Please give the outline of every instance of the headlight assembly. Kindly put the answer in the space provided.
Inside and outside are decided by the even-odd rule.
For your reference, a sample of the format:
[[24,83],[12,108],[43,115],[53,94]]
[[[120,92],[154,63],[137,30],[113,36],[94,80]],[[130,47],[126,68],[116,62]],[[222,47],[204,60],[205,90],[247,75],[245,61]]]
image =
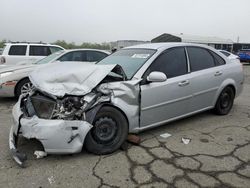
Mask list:
[[50,119],[52,116],[54,108],[55,110],[56,102],[48,98],[43,96],[38,95],[36,96],[31,96],[31,101],[34,108],[34,110],[36,114],[39,118]]

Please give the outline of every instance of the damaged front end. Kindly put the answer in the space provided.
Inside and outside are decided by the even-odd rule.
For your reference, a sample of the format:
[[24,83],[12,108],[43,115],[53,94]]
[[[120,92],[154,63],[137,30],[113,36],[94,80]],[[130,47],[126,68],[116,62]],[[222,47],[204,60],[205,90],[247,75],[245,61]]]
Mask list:
[[31,74],[30,79],[36,88],[29,94],[20,96],[12,111],[13,115],[14,123],[10,130],[9,143],[11,153],[15,161],[23,168],[26,158],[25,154],[20,153],[17,148],[19,135],[29,139],[33,138],[39,140],[42,144],[46,153],[51,154],[67,154],[81,152],[85,138],[88,133],[93,126],[92,124],[97,113],[103,104],[112,104],[117,106],[122,105],[131,113],[131,121],[138,123],[139,108],[137,103],[139,94],[139,81],[126,81],[122,69],[115,65],[102,67],[101,76],[99,73],[100,67],[96,68],[97,65],[88,65],[88,72],[81,71],[81,77],[76,73],[64,74],[65,78],[61,79],[57,77],[52,78],[49,74],[45,75],[44,80],[40,77],[44,71],[40,70]]
[[[26,138],[31,139],[33,138],[39,140],[42,144],[44,148],[45,152],[52,154],[59,154],[76,153],[81,151],[84,141],[85,137],[88,132],[92,127],[91,124],[84,120],[84,115],[79,115],[84,109],[76,109],[75,106],[69,106],[73,103],[68,104],[64,101],[57,101],[52,99],[37,92],[31,96],[20,97],[18,103],[14,106],[13,110],[14,124],[11,129],[10,133],[9,142],[11,152],[16,162],[21,166],[23,166],[23,163],[26,159],[25,155],[19,152],[16,148],[19,134]],[[70,105],[66,107],[65,105]],[[75,112],[75,115],[72,114]]]

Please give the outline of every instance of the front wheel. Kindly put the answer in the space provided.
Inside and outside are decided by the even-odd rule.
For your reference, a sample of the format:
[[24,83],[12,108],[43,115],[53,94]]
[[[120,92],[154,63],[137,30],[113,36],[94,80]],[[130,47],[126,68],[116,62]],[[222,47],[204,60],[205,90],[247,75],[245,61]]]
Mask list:
[[24,94],[28,93],[33,89],[33,85],[28,78],[26,78],[22,80],[17,84],[16,89],[16,97],[18,97],[22,94]]
[[235,96],[233,89],[231,87],[227,87],[223,89],[216,103],[214,110],[215,113],[219,115],[227,115],[230,111],[233,105]]
[[104,154],[108,154],[113,152],[120,148],[120,147],[126,139],[128,134],[128,124],[126,119],[122,113],[118,110],[112,107],[106,106],[101,108],[99,112],[97,114],[93,122],[93,127],[88,133],[85,139],[85,147],[89,152],[100,155]]

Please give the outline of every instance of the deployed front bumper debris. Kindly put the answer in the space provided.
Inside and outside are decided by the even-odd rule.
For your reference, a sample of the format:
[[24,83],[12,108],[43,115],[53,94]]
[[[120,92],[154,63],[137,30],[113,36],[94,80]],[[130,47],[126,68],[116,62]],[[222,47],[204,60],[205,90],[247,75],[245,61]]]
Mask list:
[[46,153],[51,154],[63,154],[76,153],[81,151],[83,146],[85,137],[89,131],[93,126],[86,121],[74,120],[53,120],[41,119],[36,116],[31,117],[25,117],[22,112],[20,106],[22,98],[21,96],[19,100],[13,109],[13,114],[14,122],[11,128],[9,138],[9,145],[11,153],[15,161],[22,167],[24,166],[24,161],[26,160],[26,156],[18,151],[17,146],[18,138],[21,133],[23,137],[30,139],[33,138],[39,140],[42,144]]

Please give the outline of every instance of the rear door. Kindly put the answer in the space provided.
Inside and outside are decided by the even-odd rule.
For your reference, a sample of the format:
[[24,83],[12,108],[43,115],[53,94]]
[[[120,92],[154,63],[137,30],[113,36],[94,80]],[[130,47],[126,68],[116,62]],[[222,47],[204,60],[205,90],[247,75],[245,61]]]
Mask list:
[[[169,120],[186,114],[189,112],[189,103],[192,96],[189,81],[188,67],[186,55],[184,47],[179,47],[175,48],[169,49],[160,55],[158,57],[149,67],[147,71],[144,74],[143,78],[143,82],[141,86],[141,119],[140,126],[143,127],[152,126],[164,123]],[[167,77],[167,80],[163,82],[148,83],[145,81],[147,76],[153,71],[157,71],[165,73]]]
[[190,106],[190,111],[194,112],[202,110],[213,107],[215,98],[217,91],[225,78],[225,74],[224,69],[225,63],[224,59],[214,52],[204,48],[196,47],[187,47],[187,49],[190,65],[191,74],[190,75],[190,86],[192,90],[193,95]]
[[30,45],[29,50],[29,60],[38,60],[43,58],[51,54],[51,51],[49,47],[48,46],[40,45],[42,46],[36,45]]

